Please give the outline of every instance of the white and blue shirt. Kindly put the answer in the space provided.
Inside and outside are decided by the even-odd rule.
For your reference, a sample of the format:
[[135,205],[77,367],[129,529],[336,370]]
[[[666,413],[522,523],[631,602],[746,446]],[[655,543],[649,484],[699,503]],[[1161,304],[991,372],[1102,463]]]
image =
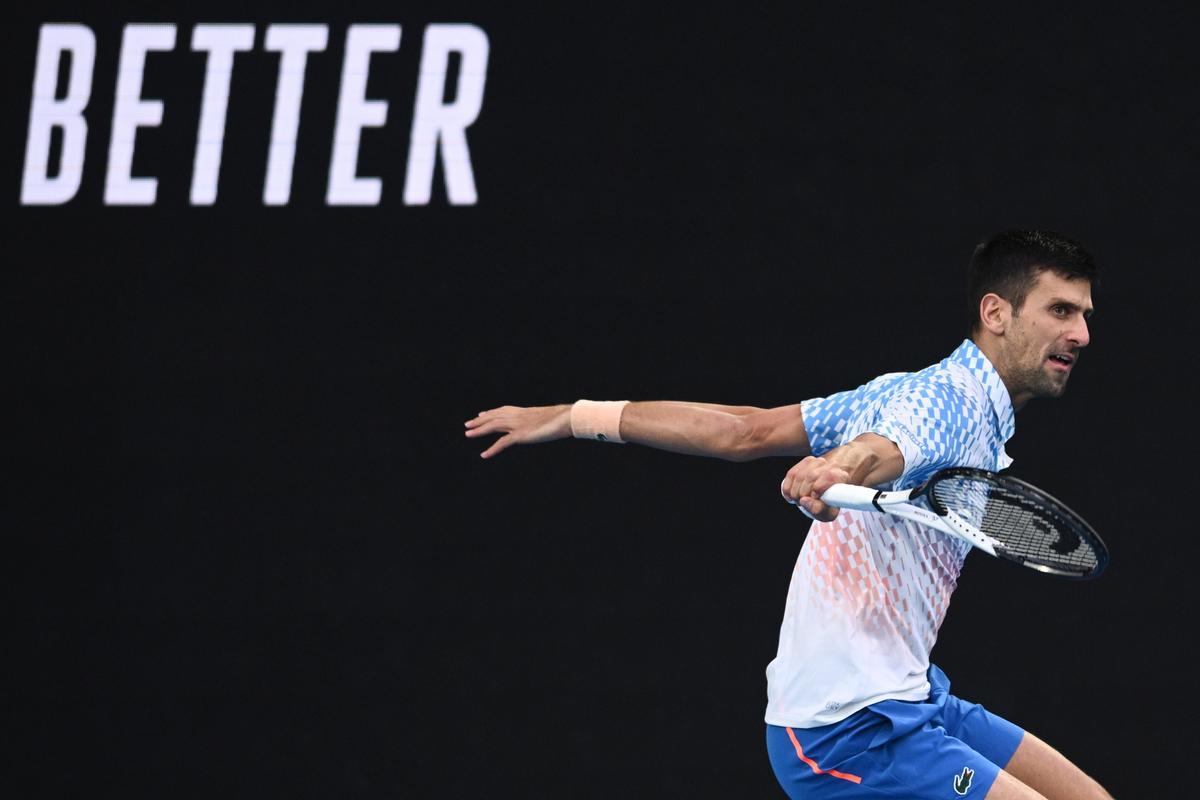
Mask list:
[[[831,523],[813,522],[791,578],[777,656],[768,667],[768,724],[806,728],[835,723],[868,705],[885,699],[924,700],[928,695],[929,656],[970,546],[952,536],[891,515],[845,510]],[[1003,447],[1015,430],[1014,411],[1008,391],[992,364],[973,342],[966,340],[947,359],[916,373],[887,373],[856,389],[802,402],[801,409],[813,455],[820,455],[865,433],[876,433],[896,443],[904,458],[904,472],[884,489],[908,489],[919,485],[938,470],[959,465],[997,471],[1012,463]]]

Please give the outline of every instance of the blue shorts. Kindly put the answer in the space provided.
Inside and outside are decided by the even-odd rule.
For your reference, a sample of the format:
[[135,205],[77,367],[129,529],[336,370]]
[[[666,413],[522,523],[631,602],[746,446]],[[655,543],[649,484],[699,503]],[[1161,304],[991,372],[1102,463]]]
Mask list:
[[767,743],[770,760],[779,783],[792,800],[850,800],[854,798],[895,798],[899,800],[956,800],[962,797],[983,798],[1025,735],[1022,729],[976,705],[950,695],[948,679],[940,669],[931,665],[928,675],[932,690],[928,700],[916,702],[889,700],[878,702],[833,725],[810,728],[767,727]]

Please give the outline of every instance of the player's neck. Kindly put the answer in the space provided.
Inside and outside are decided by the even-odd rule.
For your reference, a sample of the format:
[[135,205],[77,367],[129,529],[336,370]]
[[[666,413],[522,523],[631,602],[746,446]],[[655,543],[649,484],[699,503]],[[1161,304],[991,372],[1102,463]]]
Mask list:
[[1033,396],[1032,392],[1022,389],[1017,381],[1015,371],[1006,355],[1002,340],[986,330],[972,334],[971,340],[989,360],[998,373],[1008,392],[1014,411],[1019,411]]

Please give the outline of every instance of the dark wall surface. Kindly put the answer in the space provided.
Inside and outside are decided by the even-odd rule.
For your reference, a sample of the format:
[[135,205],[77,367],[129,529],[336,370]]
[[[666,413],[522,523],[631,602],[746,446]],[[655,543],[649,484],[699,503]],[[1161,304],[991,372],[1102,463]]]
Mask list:
[[[1018,415],[1012,474],[1044,486],[1092,520],[1113,551],[1111,569],[1095,583],[1062,582],[977,555],[969,559],[934,655],[960,693],[1038,733],[1123,797],[1153,797],[1175,788],[1192,743],[1196,542],[1186,510],[1147,498],[1150,485],[1188,481],[1196,384],[1193,355],[1198,167],[1196,11],[951,8],[928,16],[903,9],[714,6],[688,9],[377,3],[86,7],[50,2],[9,23],[5,170],[12,251],[4,270],[15,397],[11,607],[14,724],[10,751],[41,796],[204,797],[779,797],[763,746],[764,666],[773,656],[788,580],[808,523],[777,496],[787,459],[735,464],[574,441],[513,450],[484,463],[461,423],[487,407],[593,398],[671,398],[772,406],[848,388],[885,371],[917,369],[948,354],[963,337],[962,276],[974,243],[1004,227],[1050,227],[1083,241],[1101,265],[1091,343],[1063,400],[1033,403]],[[452,204],[439,162],[427,205],[406,204],[403,194],[423,31],[432,23],[470,23],[490,42],[482,109],[466,132],[478,202]],[[67,203],[36,206],[20,202],[40,25],[84,23],[97,42],[82,184]],[[357,174],[383,179],[377,205],[328,206],[326,196],[347,26],[358,21],[402,25],[400,50],[372,57],[366,96],[389,101],[386,124],[362,132]],[[159,178],[153,205],[108,205],[104,196],[122,29],[135,21],[177,24],[176,48],[148,56],[142,96],[163,100],[163,124],[138,130],[132,174]],[[279,57],[262,48],[268,24],[326,23],[329,47],[309,57],[290,202],[269,208],[262,200]],[[207,60],[189,45],[196,22],[254,23],[254,50],[235,56],[218,195],[209,207],[188,200]]]

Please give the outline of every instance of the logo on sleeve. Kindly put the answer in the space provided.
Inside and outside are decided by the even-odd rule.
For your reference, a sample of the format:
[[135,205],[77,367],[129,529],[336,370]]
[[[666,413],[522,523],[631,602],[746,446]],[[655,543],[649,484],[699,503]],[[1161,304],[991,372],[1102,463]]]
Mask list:
[[954,777],[953,785],[955,792],[959,795],[966,795],[971,786],[974,774],[974,770],[968,767],[964,767],[962,773]]

